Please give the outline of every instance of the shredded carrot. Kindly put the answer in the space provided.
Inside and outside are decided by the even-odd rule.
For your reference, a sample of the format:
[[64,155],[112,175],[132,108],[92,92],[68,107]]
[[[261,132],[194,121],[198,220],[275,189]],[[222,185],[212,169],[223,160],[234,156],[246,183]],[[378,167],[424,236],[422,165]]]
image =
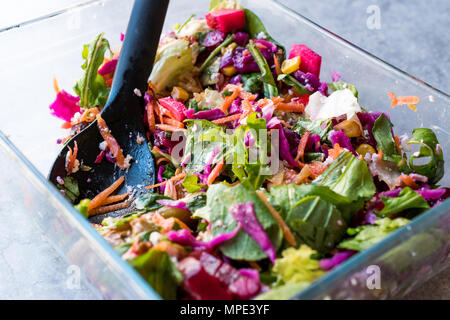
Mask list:
[[233,93],[225,98],[223,103],[220,109],[225,113],[226,113],[234,100],[239,96],[240,90],[238,86],[236,86],[233,91]]
[[402,96],[396,97],[394,93],[390,92],[388,92],[388,96],[390,97],[391,101],[391,107],[394,108],[395,106],[404,105],[412,106],[409,108],[411,108],[415,111],[414,109],[416,104],[419,102],[419,98],[416,96]]
[[213,184],[216,179],[220,174],[221,171],[224,166],[224,159],[221,159],[221,161],[215,165],[214,169],[213,169],[208,177],[207,181],[207,185],[209,186]]
[[121,194],[112,196],[108,196],[105,200],[102,205],[106,205],[122,201],[126,199],[129,195],[129,193],[123,193],[125,194]]
[[162,157],[160,158],[156,161],[157,166],[158,165],[162,164],[160,163],[166,162],[170,163],[171,161],[168,159],[164,157]]
[[111,185],[101,192],[89,202],[88,211],[90,213],[92,212],[99,207],[103,205],[104,201],[124,182],[124,176],[122,176],[118,179]]
[[[182,173],[177,175],[176,175],[171,178],[170,180],[175,181],[177,181],[183,179],[186,175],[186,173]],[[151,186],[147,186],[146,189],[152,189],[166,184],[169,180],[168,180],[162,182]]]
[[239,96],[240,98],[244,100],[245,99],[251,101],[252,101],[256,100],[258,96],[257,94],[253,94],[249,92],[244,91],[240,91]]
[[402,152],[400,147],[401,145],[399,137],[396,134],[394,137],[396,147],[399,153],[401,154]]
[[170,118],[175,119],[175,118],[171,112],[167,109],[162,106],[163,105],[158,104],[160,113],[162,116],[166,116]]
[[239,120],[243,114],[239,113],[237,114],[236,114],[222,118],[211,121],[215,124],[223,124],[232,121]]
[[378,152],[379,157],[379,161],[383,160],[383,155],[384,157],[383,150],[382,152],[381,148],[379,148],[377,154]]
[[164,195],[167,196],[168,196],[174,200],[177,200],[177,194],[175,186],[173,180],[169,179],[170,180],[167,180],[166,186],[164,191]]
[[65,122],[61,125],[62,130],[63,129],[70,129],[72,127],[72,123],[69,121],[67,121]]
[[69,176],[72,172],[77,156],[78,150],[78,146],[76,141],[74,141],[74,149],[72,154],[72,150],[69,146],[69,160],[67,166],[67,173]]
[[186,129],[182,128],[179,128],[171,125],[165,124],[158,124],[157,123],[156,128],[164,131],[175,132],[181,131],[186,132]]
[[112,155],[116,160],[118,167],[123,170],[128,169],[130,166],[125,163],[125,159],[123,155],[123,152],[116,140],[112,135],[106,123],[99,113],[96,116],[98,126],[100,133],[105,141]]
[[327,168],[327,165],[319,161],[315,161],[309,164],[308,163],[310,174],[310,176],[314,179],[324,172]]
[[171,125],[171,126],[179,128],[184,128],[184,124],[181,122],[174,119],[168,118],[163,118],[163,124]]
[[273,105],[276,105],[283,102],[284,100],[283,98],[279,97],[273,97],[269,99],[275,104]]
[[339,157],[339,156],[345,149],[341,147],[338,143],[336,143],[333,149],[329,149],[328,152],[329,157],[330,157],[335,160]]
[[259,266],[257,262],[253,261],[248,261],[248,263],[252,268],[257,270],[260,271],[262,270],[260,266]]
[[115,211],[129,207],[131,205],[131,201],[125,201],[120,203],[107,206],[103,206],[95,209],[90,212],[89,211],[89,216],[93,216],[95,215],[102,214],[110,212]]
[[74,124],[80,123],[83,122],[92,122],[96,119],[96,115],[101,112],[99,110],[96,106],[95,108],[90,108],[85,110],[82,115]]
[[161,123],[163,123],[163,114],[161,113],[160,106],[158,102],[156,102],[156,105],[154,107],[155,114],[158,116],[160,124]]
[[308,131],[306,132],[305,132],[301,138],[300,142],[298,146],[297,153],[297,157],[296,155],[295,161],[299,161],[300,159],[303,163],[304,161],[304,156],[305,150],[308,140],[310,136],[310,132]]
[[288,128],[292,128],[293,126],[287,123],[283,120],[279,120],[282,125]]
[[153,132],[156,128],[155,114],[155,110],[153,101],[151,101],[151,102],[147,104],[147,120],[150,132]]
[[281,70],[278,58],[276,55],[277,54],[273,54],[274,63],[275,65],[275,69],[277,76],[281,74],[282,74],[282,70]]
[[175,217],[172,218],[178,223],[180,227],[187,230],[192,233],[192,230],[183,222],[179,219]]
[[53,77],[53,87],[56,94],[57,94],[61,91],[60,90],[57,79],[56,77]]
[[267,199],[263,191],[256,191],[257,194],[264,203],[274,218],[280,226],[283,232],[284,237],[288,243],[292,245],[293,246],[297,246],[296,241],[291,231],[283,219],[280,215],[272,206]]
[[413,189],[418,189],[419,187],[415,182],[413,178],[412,179],[409,175],[403,174],[398,177],[397,176],[397,180],[401,181],[407,186]]
[[305,107],[303,104],[293,103],[287,103],[281,102],[275,105],[276,110],[283,112],[290,112],[301,113],[304,111]]

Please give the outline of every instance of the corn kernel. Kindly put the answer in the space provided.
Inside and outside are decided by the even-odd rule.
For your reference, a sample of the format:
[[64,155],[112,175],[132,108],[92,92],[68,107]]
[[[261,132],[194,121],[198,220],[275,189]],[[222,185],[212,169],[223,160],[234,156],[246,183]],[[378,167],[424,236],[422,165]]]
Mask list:
[[237,43],[236,42],[232,42],[232,43],[228,45],[228,46],[221,49],[221,54],[224,55],[227,51],[231,51],[232,52],[237,47]]
[[222,73],[227,76],[230,77],[237,73],[237,71],[234,67],[235,66],[231,66],[233,65],[225,67],[222,69]]
[[296,57],[283,61],[281,69],[284,74],[289,74],[294,72],[298,70],[300,66],[301,60],[302,59],[298,56]]
[[358,137],[362,134],[360,126],[355,122],[350,120],[345,120],[340,123],[334,127],[335,130],[342,131],[350,138],[354,137]]
[[179,101],[185,101],[189,99],[189,95],[183,88],[175,86],[176,87],[173,87],[171,94],[172,98]]
[[369,153],[376,153],[375,149],[371,146],[368,144],[360,144],[356,150],[356,152],[360,155],[364,156]]

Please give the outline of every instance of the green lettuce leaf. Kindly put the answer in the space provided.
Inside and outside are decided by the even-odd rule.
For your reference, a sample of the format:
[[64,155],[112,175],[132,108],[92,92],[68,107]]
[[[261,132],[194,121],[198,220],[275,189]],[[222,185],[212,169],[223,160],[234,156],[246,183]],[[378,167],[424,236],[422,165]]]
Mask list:
[[[223,184],[214,184],[210,186],[207,192],[207,207],[196,211],[195,215],[210,220],[213,238],[221,234],[233,231],[237,226],[236,222],[229,212],[230,205],[251,202],[254,204],[255,213],[258,220],[264,229],[272,244],[277,249],[281,246],[282,240],[282,232],[280,227],[268,210],[263,202],[252,188],[242,183],[233,187],[228,187]],[[241,229],[234,238],[226,242],[220,246],[221,251],[228,257],[236,260],[257,261],[267,258],[267,256],[253,238]],[[210,211],[204,215],[200,212]]]
[[399,228],[404,226],[409,223],[409,220],[404,218],[397,218],[392,220],[388,218],[381,219],[377,219],[374,225],[361,226],[353,229],[349,228],[347,231],[348,234],[354,236],[353,238],[347,239],[341,242],[338,246],[338,248],[347,249],[358,251],[362,251],[367,249],[373,245],[377,243],[383,239],[392,232]]
[[[302,118],[297,121],[297,122],[293,127],[293,131],[297,133],[301,136],[308,131],[312,134],[310,135],[316,134],[320,136],[322,140],[326,138],[328,133],[332,128],[332,121],[330,120],[323,121],[321,120],[311,120],[303,118]],[[328,123],[325,127],[324,123]],[[323,126],[324,128],[321,127]]]
[[293,233],[298,243],[304,243],[321,253],[325,253],[332,249],[343,237],[347,228],[347,224],[342,216],[341,212],[333,205],[323,200],[317,196],[311,196],[302,199],[289,211],[285,220]]
[[267,62],[255,44],[251,42],[247,46],[247,48],[250,52],[258,66],[261,72],[259,79],[263,82],[264,92],[266,97],[270,98],[278,96],[278,90],[271,70]]
[[176,299],[177,295],[177,287],[181,284],[183,277],[176,267],[169,255],[165,252],[155,249],[151,249],[146,253],[128,261],[152,287],[163,299],[172,300]]
[[243,74],[241,75],[244,89],[248,92],[255,93],[259,93],[261,90],[262,86],[262,82],[259,78],[259,74],[257,73],[251,73],[249,74]]
[[381,197],[385,207],[376,214],[385,217],[389,217],[398,213],[405,211],[409,209],[424,209],[419,211],[423,212],[423,211],[430,208],[429,204],[427,202],[421,195],[417,193],[409,187],[405,187],[399,194],[396,198],[386,197]]
[[188,175],[183,179],[182,184],[186,191],[190,193],[194,193],[198,192],[203,188],[206,186],[199,184],[199,180],[198,176],[191,174],[193,175]]
[[311,94],[311,92],[296,79],[292,76],[287,74],[282,74],[278,76],[277,81],[282,81],[289,86],[290,86],[294,87],[296,91],[300,94]]
[[[435,134],[431,129],[425,128],[418,128],[413,130],[413,137],[407,144],[416,144],[420,146],[418,153],[414,153],[409,160],[409,166],[417,173],[427,176],[431,184],[437,184],[444,175],[444,163],[443,152],[439,144],[439,142]],[[426,161],[429,157],[429,162],[425,164],[415,164],[415,161],[421,158]]]
[[331,164],[322,174],[313,181],[313,184],[327,186],[332,190],[337,193],[348,198],[353,201],[370,198],[375,194],[376,188],[373,181],[373,177],[370,172],[365,161],[360,160],[351,153],[346,151],[344,152],[335,160]]
[[143,210],[150,211],[158,209],[162,207],[163,206],[156,202],[157,200],[168,199],[172,199],[168,197],[157,193],[147,193],[143,195],[142,195],[135,200],[134,201],[135,206],[137,210]]
[[103,64],[105,55],[107,51],[110,51],[109,42],[103,37],[105,33],[101,33],[89,44],[84,46],[82,56],[85,61],[81,68],[86,71],[85,72],[82,78],[78,81],[74,87],[74,91],[80,98],[79,105],[83,108],[88,108],[105,105],[110,91],[109,87],[102,76],[98,74],[99,67]]

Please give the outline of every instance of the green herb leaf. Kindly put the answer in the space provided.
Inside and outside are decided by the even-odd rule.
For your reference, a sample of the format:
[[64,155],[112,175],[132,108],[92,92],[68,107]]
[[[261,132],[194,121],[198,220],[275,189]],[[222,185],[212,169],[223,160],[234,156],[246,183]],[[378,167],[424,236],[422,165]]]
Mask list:
[[63,178],[64,184],[62,185],[58,184],[57,187],[60,190],[64,191],[64,195],[67,199],[73,203],[80,195],[78,184],[77,180],[74,178],[69,176]]
[[[301,136],[307,132],[308,131],[312,134],[310,135],[316,134],[320,136],[322,140],[326,138],[328,133],[332,128],[332,121],[330,120],[323,121],[321,120],[311,120],[303,118],[300,118],[297,122],[293,127],[292,130],[297,133]],[[327,122],[326,126],[323,124]]]
[[257,73],[251,73],[249,74],[243,74],[241,75],[243,84],[245,91],[253,93],[258,93],[260,92],[263,85],[262,81],[259,78],[259,74]]
[[81,79],[75,85],[74,90],[80,98],[79,105],[83,108],[89,108],[99,106],[104,106],[108,97],[110,90],[103,77],[98,74],[99,67],[103,64],[105,55],[107,51],[110,51],[109,42],[103,38],[104,33],[100,33],[89,45],[85,45],[82,54],[82,56],[85,61],[82,67],[85,71],[85,73]]
[[[414,153],[409,160],[409,166],[417,173],[427,176],[431,184],[437,184],[444,175],[444,163],[443,152],[439,144],[439,142],[435,134],[431,129],[425,128],[418,128],[413,130],[413,137],[407,144],[416,144],[420,146],[418,153]],[[430,159],[428,163],[419,165],[414,162],[421,158]]]
[[386,116],[382,113],[375,121],[372,131],[376,141],[377,141],[377,148],[381,149],[383,153],[383,159],[389,161],[395,162],[396,163],[400,160],[401,156],[396,146],[395,141],[392,134],[392,129],[393,125]]
[[[211,224],[211,230],[214,237],[224,233],[233,231],[237,226],[236,222],[233,217],[229,214],[229,209],[232,204],[238,204],[248,202],[253,202],[256,216],[276,250],[281,246],[282,240],[282,235],[281,228],[270,213],[265,205],[256,193],[252,188],[242,183],[233,187],[228,187],[223,184],[214,184],[210,186],[207,192],[207,207],[204,208],[209,211],[209,217]],[[228,257],[237,260],[256,261],[268,258],[255,241],[255,240],[244,231],[240,230],[234,238],[226,242],[220,246],[221,251]],[[203,211],[203,209],[196,211],[196,216],[199,211]],[[202,217],[208,219],[208,215]]]
[[269,98],[278,96],[278,90],[270,68],[267,62],[255,44],[251,41],[247,46],[247,48],[250,52],[255,60],[261,72],[259,78],[263,83],[265,96]]
[[181,284],[183,277],[176,267],[169,255],[165,252],[155,249],[151,249],[146,253],[128,261],[141,275],[163,299],[172,300],[176,299],[177,295],[177,287]]
[[235,40],[235,38],[233,34],[229,34],[222,43],[213,50],[208,57],[204,62],[200,68],[200,72],[203,72],[213,61],[217,55],[221,52],[222,48],[224,48],[229,45],[229,44]]
[[396,198],[386,197],[382,197],[382,201],[385,206],[377,215],[389,217],[400,212],[405,211],[409,209],[424,209],[420,211],[423,211],[430,208],[426,200],[419,194],[414,191],[409,187],[405,187],[399,194]]
[[366,250],[374,244],[379,242],[392,232],[399,228],[405,226],[410,220],[403,218],[399,218],[392,220],[388,218],[383,219],[378,219],[375,221],[375,225],[362,226],[355,229],[350,229],[346,232],[350,235],[356,235],[355,237],[342,241],[338,246],[338,248],[360,251]]

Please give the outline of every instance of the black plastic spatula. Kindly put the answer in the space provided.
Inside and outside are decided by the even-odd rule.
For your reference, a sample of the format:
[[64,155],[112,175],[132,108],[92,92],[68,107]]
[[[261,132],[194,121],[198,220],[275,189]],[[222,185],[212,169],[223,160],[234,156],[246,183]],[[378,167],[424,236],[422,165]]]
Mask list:
[[[57,177],[66,177],[65,160],[69,145],[73,150],[75,140],[78,146],[78,152],[77,159],[93,169],[87,172],[80,170],[72,175],[78,182],[80,193],[80,199],[87,198],[92,198],[110,185],[121,176],[125,176],[125,181],[119,193],[125,193],[125,186],[133,187],[137,191],[143,186],[155,184],[155,166],[153,157],[148,146],[143,124],[144,104],[143,96],[147,88],[147,82],[151,73],[168,5],[169,0],[135,0],[115,74],[108,100],[101,114],[115,139],[123,150],[123,154],[132,156],[131,167],[127,170],[122,170],[114,164],[104,160],[99,164],[93,164],[100,151],[98,146],[103,140],[99,132],[97,121],[92,122],[89,126],[71,139],[60,152],[49,174],[49,180],[57,186]],[[140,144],[136,141],[138,136],[144,138],[144,142]],[[95,219],[101,221],[104,215]],[[142,92],[142,97],[138,96],[137,92]]]

